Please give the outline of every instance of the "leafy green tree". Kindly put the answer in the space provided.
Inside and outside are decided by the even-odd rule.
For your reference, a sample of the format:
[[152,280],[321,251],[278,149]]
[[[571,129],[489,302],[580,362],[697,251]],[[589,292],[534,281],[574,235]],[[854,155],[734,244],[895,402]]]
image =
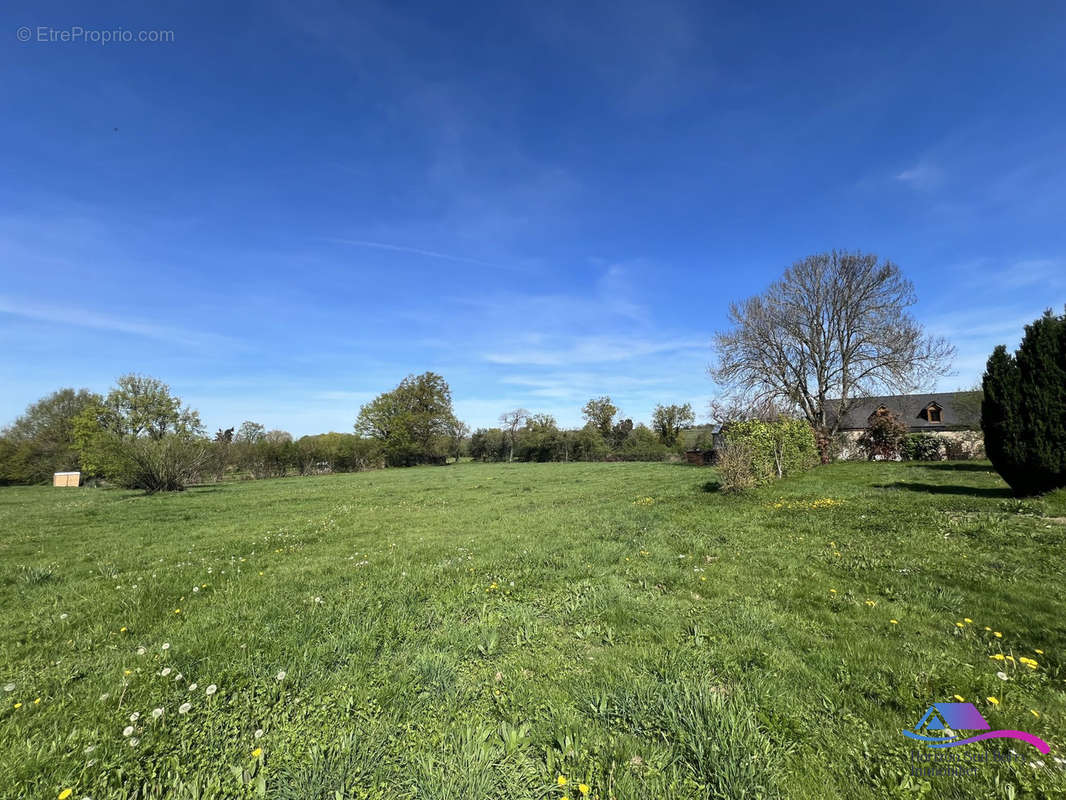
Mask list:
[[439,463],[446,459],[449,424],[454,418],[450,389],[443,377],[431,372],[406,377],[393,391],[384,393],[362,407],[355,426],[356,432],[380,442],[388,464],[394,466],[407,466],[425,463]]
[[75,444],[84,470],[124,487],[142,489],[148,492],[182,490],[210,465],[210,453],[197,412],[181,405],[180,398],[173,396],[165,383],[145,376],[127,375],[121,377],[103,402],[93,402],[74,418],[73,427]]
[[0,433],[0,481],[16,483],[37,483],[49,481],[54,472],[81,469],[74,439],[73,421],[86,407],[101,402],[100,396],[85,389],[63,388],[45,397],[28,407],[22,416]]
[[644,424],[639,424],[629,432],[619,448],[620,454],[623,459],[630,461],[660,461],[667,455],[667,447],[662,441],[660,436]]
[[506,433],[497,427],[490,429],[479,429],[470,436],[470,455],[474,460],[483,461],[502,461],[506,459],[508,452],[508,441]]
[[583,408],[582,413],[587,423],[593,425],[600,433],[604,440],[609,439],[612,433],[614,416],[618,413],[618,409],[611,401],[609,395],[590,399]]
[[265,426],[259,423],[252,421],[244,421],[239,427],[232,440],[238,443],[247,443],[254,444],[262,440],[266,434]]
[[666,406],[659,404],[655,407],[652,417],[652,428],[662,443],[668,447],[674,446],[680,437],[681,431],[692,426],[695,422],[695,417],[690,403],[680,405],[673,404]]
[[157,440],[174,433],[198,435],[203,432],[198,412],[182,407],[180,398],[172,395],[169,385],[155,378],[131,373],[117,378],[115,387],[109,392],[103,404],[107,412],[101,421],[104,426],[121,436],[138,437],[144,435]]
[[561,460],[565,453],[563,437],[553,416],[546,414],[537,414],[529,417],[524,427],[520,432],[518,437],[517,454],[521,460],[543,462]]
[[1057,317],[1049,311],[1027,327],[1019,349],[1011,356],[1001,344],[990,356],[983,379],[984,396],[981,416],[987,454],[993,465],[1017,496],[1027,496],[1066,486],[1066,314]]
[[573,440],[573,456],[574,460],[591,461],[599,461],[604,459],[609,451],[607,441],[597,425],[590,421],[586,426],[575,433]]

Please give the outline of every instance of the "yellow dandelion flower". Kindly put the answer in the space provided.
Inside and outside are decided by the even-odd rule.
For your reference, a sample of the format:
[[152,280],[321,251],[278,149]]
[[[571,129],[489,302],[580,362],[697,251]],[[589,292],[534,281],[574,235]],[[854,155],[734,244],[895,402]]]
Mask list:
[[969,618],[964,618],[964,622],[965,622],[968,624],[972,624],[973,622],[973,620]]
[[964,623],[962,622],[956,622],[956,626],[961,629],[962,628],[964,628]]
[[986,631],[991,631],[991,628],[987,626],[985,626],[984,629]]
[[120,628],[120,633],[124,633],[128,631],[128,627],[124,626]]
[[1040,649],[1035,649],[1034,652],[1038,654],[1043,655],[1044,653],[1044,651]]
[[58,800],[67,800],[71,795],[73,790],[70,788],[66,788],[61,791],[57,796]]
[[959,702],[964,702],[964,698],[958,694],[954,694],[954,699]]
[[836,594],[837,592],[838,591],[834,588],[830,588],[829,591],[831,593]]
[[1030,713],[1034,715],[1034,717],[1039,718],[1041,716],[1039,712],[1034,709],[1030,709]]
[[583,795],[587,796],[590,791],[590,787],[583,783],[578,784],[578,789]]
[[132,671],[128,669],[127,669],[125,670],[124,671],[124,675],[128,676],[132,674]]
[[175,614],[179,614],[181,613],[181,609],[179,608],[175,608],[174,611]]
[[990,656],[990,658],[1001,661],[1005,660],[1005,656],[1001,653],[997,653],[995,654]]
[[992,634],[997,638],[1002,638],[1002,633],[997,631]]
[[41,698],[39,697],[34,700],[34,704],[37,705],[41,703]]
[[17,709],[21,708],[22,707],[22,703],[21,702],[17,702],[14,704],[14,708]]
[[992,696],[989,696],[986,698],[988,702],[994,705],[998,705],[1000,701],[996,698]]
[[899,624],[897,619],[890,619],[890,624],[897,625]]
[[253,758],[259,758],[262,754],[262,748],[258,747],[253,750],[251,754]]
[[567,780],[566,776],[560,774],[557,778],[557,785],[561,787],[567,785]]

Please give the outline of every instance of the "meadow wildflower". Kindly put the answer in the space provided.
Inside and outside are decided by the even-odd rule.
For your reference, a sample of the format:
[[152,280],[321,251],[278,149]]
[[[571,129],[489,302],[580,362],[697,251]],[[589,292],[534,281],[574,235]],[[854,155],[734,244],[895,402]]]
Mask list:
[[161,707],[157,707],[151,712],[154,719],[159,719],[163,714],[165,710]]
[[1034,709],[1030,709],[1030,713],[1034,715],[1034,717],[1038,718],[1040,717],[1040,713]]
[[139,720],[140,716],[139,712],[133,712],[130,716],[130,722],[133,723],[137,722]]
[[189,692],[194,691],[198,688],[198,683],[194,682],[189,685],[188,690],[191,691]]
[[956,626],[961,629],[962,628],[964,628],[964,623],[962,622],[956,622]]
[[972,624],[973,622],[973,620],[969,618],[964,618],[964,622],[968,624]]
[[20,702],[16,702],[14,705],[14,709],[16,709],[16,710],[22,707],[22,703]]
[[34,704],[37,705],[41,703],[41,698],[39,697],[34,700]]
[[11,692],[15,690],[16,686],[14,683],[8,683],[3,686],[5,692]]
[[179,706],[178,711],[179,714],[187,714],[191,709],[191,703],[185,702]]
[[161,676],[166,677],[170,675],[171,671],[172,671],[170,667],[165,667],[160,672]]
[[1038,662],[1033,659],[1025,657],[1021,657],[1017,660],[1021,663],[1034,670],[1038,668]]
[[557,778],[557,785],[561,787],[567,785],[567,780],[566,776],[560,774]]
[[166,650],[170,649],[170,644],[169,642],[165,642],[161,647],[161,649],[165,651]]
[[73,789],[69,788],[64,788],[57,796],[57,800],[67,800],[72,794]]
[[124,737],[128,737],[132,735],[134,731],[134,727],[131,725],[125,727],[122,733]]
[[142,646],[139,646],[136,651],[138,655],[144,655],[146,652],[146,648]]
[[1005,660],[1005,656],[1001,653],[997,653],[992,655],[991,654],[990,658],[1001,661]]
[[992,634],[997,638],[1002,638],[1002,633],[997,631],[996,631]]
[[277,681],[283,681],[286,677],[287,673],[283,670],[282,670],[277,673],[276,678]]
[[251,754],[253,758],[259,758],[262,754],[262,747],[258,747],[253,750]]
[[995,697],[993,696],[989,696],[986,698],[988,702],[995,706],[995,705],[999,705],[999,700]]
[[254,733],[254,738],[258,740],[259,739],[263,737],[264,733],[263,729],[257,729]]
[[205,689],[206,695],[210,696],[214,694],[217,690],[217,686],[215,684],[211,684]]
[[998,671],[996,674],[997,678],[1004,681],[1008,680],[1008,677],[1006,673],[1002,671]]
[[587,784],[581,783],[578,785],[578,789],[583,796],[587,796],[590,792],[590,788]]
[[957,694],[953,696],[956,701],[960,702],[964,702],[964,698],[961,696]]
[[1044,651],[1040,649],[1035,649],[1034,652],[1038,654],[1043,655],[1044,653]]
[[897,625],[899,624],[897,619],[890,619],[890,624]]
[[134,747],[138,746],[140,742],[139,738],[135,737],[131,737],[129,740],[129,746]]
[[129,629],[125,626],[124,626],[120,628],[120,633],[126,633],[128,630]]
[[62,620],[63,620],[67,619],[69,615],[66,613],[61,613],[59,618]]

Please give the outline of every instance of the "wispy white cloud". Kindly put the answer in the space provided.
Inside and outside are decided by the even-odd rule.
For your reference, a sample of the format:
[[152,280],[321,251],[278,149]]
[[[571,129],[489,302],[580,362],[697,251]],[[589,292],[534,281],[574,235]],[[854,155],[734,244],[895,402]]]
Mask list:
[[49,306],[19,301],[13,298],[0,295],[0,313],[32,321],[45,322],[55,325],[87,328],[120,334],[153,339],[196,348],[223,346],[232,348],[242,345],[239,341],[229,337],[207,332],[191,330],[77,308]]
[[921,162],[913,166],[903,170],[895,175],[895,180],[921,190],[927,190],[935,188],[942,183],[944,176],[943,169],[928,162]]
[[324,241],[354,246],[411,254],[426,257],[510,271],[523,271],[523,268],[512,265],[505,265],[468,257],[408,246],[364,240],[328,237]]
[[708,341],[700,339],[660,339],[638,338],[617,335],[613,336],[593,336],[561,341],[555,337],[544,337],[541,343],[529,342],[523,346],[490,351],[483,355],[484,360],[498,364],[552,366],[570,364],[592,364],[615,363],[665,353],[707,349]]

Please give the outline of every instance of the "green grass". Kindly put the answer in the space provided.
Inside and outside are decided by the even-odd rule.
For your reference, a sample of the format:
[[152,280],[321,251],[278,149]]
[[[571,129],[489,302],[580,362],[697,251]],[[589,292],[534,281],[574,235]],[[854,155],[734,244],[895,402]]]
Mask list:
[[[456,465],[221,485],[150,497],[116,490],[21,488],[0,489],[0,703],[0,797],[54,798],[66,787],[78,798],[326,798],[577,798],[584,782],[593,798],[1060,797],[1066,790],[1063,743],[1066,636],[1066,499],[1060,494],[1027,503],[1013,500],[986,464],[836,464],[740,497],[702,491],[714,472],[677,464]],[[1050,757],[1016,742],[1022,764],[983,764],[975,777],[910,778],[902,728],[913,726],[929,704],[957,694],[976,704],[994,728],[1026,729],[1053,744]],[[1037,659],[1038,669],[989,657],[997,653]]]

